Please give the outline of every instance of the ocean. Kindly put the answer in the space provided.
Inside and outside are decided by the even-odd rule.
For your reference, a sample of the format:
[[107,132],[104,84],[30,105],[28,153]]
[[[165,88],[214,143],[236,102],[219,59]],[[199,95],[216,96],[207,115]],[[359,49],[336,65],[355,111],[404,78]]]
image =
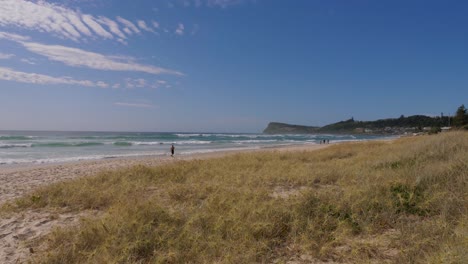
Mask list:
[[153,156],[159,156],[170,155],[170,146],[174,143],[176,155],[185,155],[229,150],[246,149],[255,149],[279,146],[306,144],[319,144],[321,140],[327,139],[330,143],[381,139],[386,137],[381,136],[361,135],[326,135],[322,134],[314,135],[309,134],[285,135],[250,134],[238,133],[164,133],[142,132],[65,132],[43,131],[0,131],[0,169],[2,165],[56,163],[85,160],[105,159],[122,157]]

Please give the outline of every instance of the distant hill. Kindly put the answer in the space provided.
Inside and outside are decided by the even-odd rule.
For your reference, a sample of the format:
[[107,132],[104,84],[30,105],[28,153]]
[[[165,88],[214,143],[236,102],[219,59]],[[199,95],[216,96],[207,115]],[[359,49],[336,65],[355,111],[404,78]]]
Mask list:
[[321,127],[284,124],[286,123],[271,122],[263,132],[267,134],[300,134],[323,133],[352,133],[356,134],[361,133],[384,134],[401,134],[405,132],[415,132],[423,129],[426,127],[440,127],[447,126],[449,122],[449,117],[432,117],[421,115],[415,115],[413,116],[396,118],[382,119],[374,121],[356,121],[352,118],[348,120],[338,122]]
[[320,127],[305,126],[299,125],[294,125],[282,123],[274,122],[270,122],[267,127],[263,132],[263,133],[270,134],[305,134],[316,133],[317,131]]

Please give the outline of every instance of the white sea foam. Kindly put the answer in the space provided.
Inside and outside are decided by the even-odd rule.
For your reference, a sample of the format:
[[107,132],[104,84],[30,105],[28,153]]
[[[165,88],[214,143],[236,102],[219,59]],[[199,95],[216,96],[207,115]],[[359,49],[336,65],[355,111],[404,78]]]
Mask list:
[[159,145],[163,143],[161,142],[154,142],[156,141],[150,142],[146,142],[134,141],[132,141],[128,143],[131,143],[133,145]]
[[233,134],[211,133],[201,133],[197,134],[193,133],[194,134],[175,134],[176,136],[181,137],[210,137],[231,138],[249,138],[253,139],[260,138],[285,138],[287,137],[314,138],[318,135],[302,134],[286,134],[288,135],[282,134]]
[[33,145],[31,144],[8,144],[0,143],[0,148],[23,148],[30,147]]
[[176,136],[181,137],[195,137],[203,135],[201,134],[175,134]]
[[165,141],[161,142],[157,141],[147,141],[149,142],[141,141],[132,141],[128,143],[131,143],[133,145],[159,145],[164,144],[187,145],[193,145],[208,144],[212,143],[212,141],[208,141],[190,140],[184,140],[180,141]]
[[274,139],[272,140],[236,140],[232,142],[235,143],[240,144],[253,143],[266,143],[277,142],[279,141]]
[[164,144],[168,144],[185,145],[191,145],[210,144],[213,142],[211,141],[204,141],[192,140],[188,140],[186,141],[178,141],[168,142],[164,142]]
[[4,158],[0,159],[0,165],[7,165],[23,163],[32,163],[33,161],[34,160],[20,159],[9,159]]
[[[225,137],[234,138],[254,138],[263,137],[264,135],[254,134],[221,134],[217,133],[219,134],[202,134],[203,137],[210,137],[208,136],[217,137],[222,137],[227,138]],[[269,136],[267,135],[265,135],[265,136]]]

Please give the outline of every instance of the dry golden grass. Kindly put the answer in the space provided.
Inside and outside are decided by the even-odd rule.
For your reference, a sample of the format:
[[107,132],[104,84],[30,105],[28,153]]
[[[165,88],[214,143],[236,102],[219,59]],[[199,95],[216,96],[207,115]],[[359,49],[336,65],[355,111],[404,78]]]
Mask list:
[[38,190],[34,194],[4,206],[3,212],[20,211],[28,209],[61,211],[100,210],[103,217],[83,219],[80,226],[68,230],[58,229],[41,241],[48,249],[35,258],[35,262],[50,263],[236,263],[270,262],[285,263],[289,261],[305,262],[322,261],[361,263],[466,263],[468,243],[467,187],[468,173],[468,132],[454,132],[430,136],[404,138],[391,142],[373,142],[341,144],[323,150],[308,152],[272,152],[239,154],[208,160],[183,161],[154,168],[140,166],[129,169],[102,173],[95,176],[52,185]]

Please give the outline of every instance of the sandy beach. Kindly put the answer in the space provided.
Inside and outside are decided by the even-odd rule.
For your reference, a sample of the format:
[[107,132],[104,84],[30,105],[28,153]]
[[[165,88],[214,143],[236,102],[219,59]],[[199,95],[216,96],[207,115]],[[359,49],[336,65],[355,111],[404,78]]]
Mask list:
[[[75,162],[71,163],[12,166],[0,167],[0,204],[10,201],[25,195],[39,187],[58,182],[65,181],[81,177],[91,176],[101,171],[132,167],[136,165],[157,166],[168,163],[183,160],[204,159],[221,157],[242,152],[271,151],[309,151],[322,149],[331,145],[306,144],[302,145],[251,150],[227,151],[190,155],[172,157],[168,156],[151,157],[151,156],[122,159],[121,158],[100,160]],[[81,216],[89,216],[100,212],[81,212],[77,214],[70,213],[38,212],[32,211],[6,216],[0,215],[0,263],[22,263],[32,254],[34,254],[34,249],[30,246],[34,241],[50,232],[55,227],[78,224]]]

